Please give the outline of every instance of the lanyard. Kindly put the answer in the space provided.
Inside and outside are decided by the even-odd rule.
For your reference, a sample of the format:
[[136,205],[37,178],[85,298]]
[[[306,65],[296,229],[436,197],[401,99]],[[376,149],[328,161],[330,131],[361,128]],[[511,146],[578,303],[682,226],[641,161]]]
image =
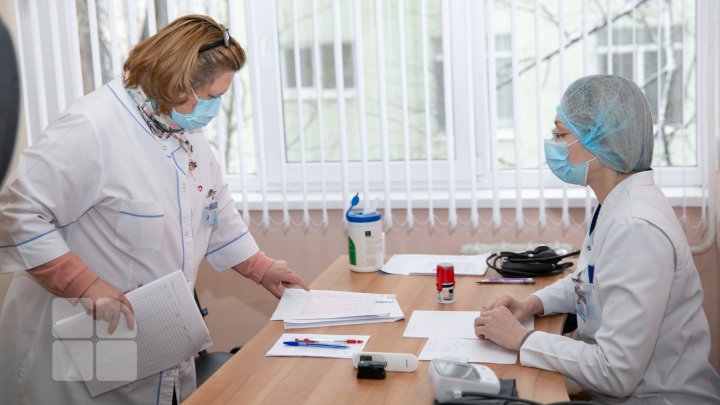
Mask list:
[[[588,234],[589,238],[589,242],[587,247],[589,252],[592,248],[592,235],[594,231],[601,208],[601,204],[599,204],[596,209],[592,218]],[[592,265],[588,265],[588,280],[591,285],[593,283],[594,275],[594,264]]]
[[589,236],[592,235],[593,231],[594,231],[599,214],[600,211],[602,206],[599,204],[596,209],[592,218],[589,230]]

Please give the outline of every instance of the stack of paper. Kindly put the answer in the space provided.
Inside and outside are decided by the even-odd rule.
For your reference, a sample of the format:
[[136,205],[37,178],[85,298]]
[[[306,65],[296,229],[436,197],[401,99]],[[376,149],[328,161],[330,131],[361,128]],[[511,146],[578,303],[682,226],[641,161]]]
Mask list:
[[415,254],[395,255],[383,266],[381,270],[386,273],[402,275],[435,275],[436,271],[437,265],[441,263],[453,263],[455,275],[461,275],[482,276],[486,273],[487,267],[486,260],[490,253],[477,255],[431,255]]
[[285,329],[317,327],[343,325],[370,323],[391,322],[403,319],[404,315],[393,294],[376,294],[321,290],[313,290],[309,292],[299,289],[286,289],[271,320],[283,320]]
[[[479,316],[481,312],[469,311],[413,311],[403,336],[411,338],[429,338],[419,357],[419,360],[430,360],[441,357],[446,358],[453,358],[470,362],[496,363],[503,364],[515,364],[518,352],[505,349],[489,341],[482,341],[476,337],[474,329],[474,319]],[[534,330],[534,319],[530,318],[523,323],[526,328]]]

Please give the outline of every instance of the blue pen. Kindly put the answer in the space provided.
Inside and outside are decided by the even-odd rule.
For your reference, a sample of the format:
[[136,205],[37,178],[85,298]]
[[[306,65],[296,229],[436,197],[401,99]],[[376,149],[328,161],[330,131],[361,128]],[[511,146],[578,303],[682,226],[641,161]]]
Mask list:
[[288,341],[284,341],[283,344],[290,346],[305,346],[309,347],[332,348],[336,348],[340,349],[349,348],[349,346],[345,345],[341,345],[321,343],[310,343],[306,342]]
[[593,283],[594,275],[594,265],[588,265],[588,280],[591,285]]

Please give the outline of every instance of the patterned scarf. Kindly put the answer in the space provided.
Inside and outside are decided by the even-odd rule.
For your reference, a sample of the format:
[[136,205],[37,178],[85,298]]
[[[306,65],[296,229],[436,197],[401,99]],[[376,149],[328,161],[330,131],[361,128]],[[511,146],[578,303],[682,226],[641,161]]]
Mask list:
[[186,138],[184,129],[178,127],[169,116],[160,113],[156,111],[156,105],[153,99],[145,94],[139,86],[134,88],[126,88],[127,92],[135,102],[138,110],[152,133],[160,138],[164,140],[172,137],[178,140],[179,144],[189,157],[188,172],[194,185],[196,184],[194,176],[192,172],[197,168],[197,164],[192,158],[193,148],[188,139]]

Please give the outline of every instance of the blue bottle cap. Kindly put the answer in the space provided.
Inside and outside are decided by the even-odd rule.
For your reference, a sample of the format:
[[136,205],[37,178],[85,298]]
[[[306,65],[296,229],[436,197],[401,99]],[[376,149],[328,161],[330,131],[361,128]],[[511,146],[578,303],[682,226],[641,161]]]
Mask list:
[[349,222],[360,223],[364,223],[377,221],[381,221],[381,215],[378,211],[368,213],[364,213],[361,211],[352,211],[347,214],[346,217]]
[[360,223],[364,223],[378,221],[381,219],[381,214],[377,211],[366,213],[361,212],[363,211],[351,211],[355,206],[359,204],[359,193],[355,193],[357,194],[352,198],[350,206],[346,212],[346,218],[349,222]]

